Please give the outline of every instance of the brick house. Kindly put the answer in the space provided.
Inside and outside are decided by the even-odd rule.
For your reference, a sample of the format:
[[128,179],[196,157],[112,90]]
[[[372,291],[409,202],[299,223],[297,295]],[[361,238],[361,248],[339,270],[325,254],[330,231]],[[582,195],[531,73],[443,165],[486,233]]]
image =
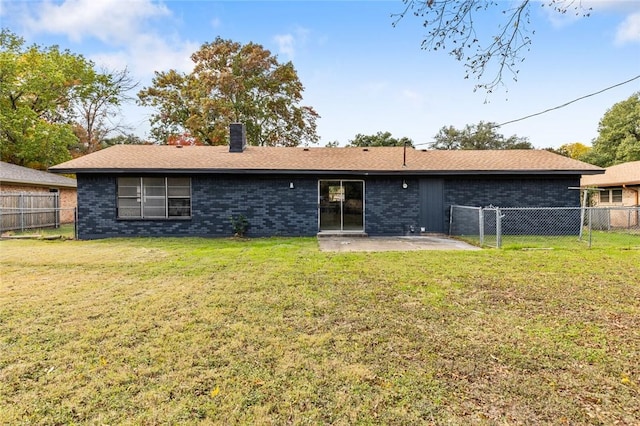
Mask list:
[[610,226],[638,226],[640,212],[629,216],[629,209],[620,209],[616,211],[618,207],[640,207],[640,161],[634,161],[620,164],[606,168],[604,174],[588,176],[583,176],[581,180],[581,187],[598,189],[592,198],[592,205],[599,207],[606,207],[610,208]]
[[582,174],[602,173],[600,168],[545,151],[531,150],[487,151],[437,151],[398,147],[362,148],[338,148],[266,147],[246,146],[244,126],[237,124],[231,127],[230,146],[167,146],[117,145],[53,167],[50,171],[76,174],[78,182],[78,230],[80,238],[86,239],[122,236],[232,236],[231,217],[243,216],[249,221],[248,236],[312,236],[318,234],[410,235],[422,232],[443,233],[448,231],[449,206],[453,204],[484,206],[491,204],[502,206],[580,206],[579,193],[567,188],[578,186]]
[[28,168],[4,162],[0,162],[0,192],[5,198],[11,195],[24,194],[22,195],[34,194],[38,195],[43,194],[56,194],[57,203],[56,207],[60,209],[60,223],[72,223],[74,220],[74,210],[77,205],[76,189],[77,185],[76,180],[55,174]]

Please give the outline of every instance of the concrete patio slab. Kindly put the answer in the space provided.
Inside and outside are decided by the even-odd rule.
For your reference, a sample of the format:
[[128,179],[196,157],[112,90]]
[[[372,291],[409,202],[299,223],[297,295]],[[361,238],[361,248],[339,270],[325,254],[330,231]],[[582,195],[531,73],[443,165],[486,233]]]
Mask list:
[[364,237],[332,236],[330,237],[318,237],[320,250],[327,252],[368,252],[401,251],[436,250],[481,250],[480,248],[464,242],[445,237],[431,236]]

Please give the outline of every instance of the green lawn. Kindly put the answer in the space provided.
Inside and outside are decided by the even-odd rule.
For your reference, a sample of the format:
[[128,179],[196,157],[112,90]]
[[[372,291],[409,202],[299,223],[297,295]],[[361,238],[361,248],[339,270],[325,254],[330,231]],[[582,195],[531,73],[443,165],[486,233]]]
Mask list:
[[[581,238],[577,235],[502,235],[501,248],[506,249],[547,248],[556,249],[569,249],[573,250],[580,249],[598,248],[603,249],[613,248],[639,250],[640,248],[640,233],[635,230],[599,231],[591,231],[585,230]],[[480,237],[477,235],[468,235],[464,236],[453,237],[476,245],[480,245]],[[485,247],[496,247],[496,235],[485,235],[484,244]]]
[[571,250],[491,250],[456,252],[319,253],[316,239],[273,239],[240,240],[222,239],[118,239],[95,241],[56,241],[13,240],[0,242],[0,424],[373,424],[640,424],[640,251],[615,249]]

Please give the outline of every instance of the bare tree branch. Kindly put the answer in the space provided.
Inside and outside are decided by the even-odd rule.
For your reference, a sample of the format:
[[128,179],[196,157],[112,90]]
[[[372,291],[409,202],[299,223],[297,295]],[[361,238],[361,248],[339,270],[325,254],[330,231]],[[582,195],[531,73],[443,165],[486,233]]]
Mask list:
[[[395,27],[410,14],[422,20],[427,33],[421,44],[422,49],[432,51],[445,50],[459,61],[463,62],[466,69],[465,79],[473,77],[478,80],[474,90],[483,89],[489,94],[499,86],[504,86],[505,74],[510,74],[516,82],[519,69],[518,64],[522,62],[531,45],[533,32],[529,32],[531,6],[535,4],[529,0],[520,0],[516,2],[502,2],[495,0],[403,0],[405,7],[403,11],[393,15]],[[580,1],[572,0],[548,0],[539,5],[552,7],[555,12],[565,14],[571,9],[578,16],[589,16],[591,9],[583,7]],[[494,12],[503,5],[515,5],[499,11],[503,18],[498,20],[498,25],[490,40],[482,40],[475,29],[479,21],[475,17],[484,16],[489,21],[495,21]]]

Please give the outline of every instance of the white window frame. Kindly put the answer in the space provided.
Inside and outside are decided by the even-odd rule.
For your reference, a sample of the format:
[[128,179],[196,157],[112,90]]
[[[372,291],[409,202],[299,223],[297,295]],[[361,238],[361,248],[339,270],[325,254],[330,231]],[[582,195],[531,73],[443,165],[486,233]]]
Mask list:
[[[623,204],[623,188],[611,188],[609,189],[605,189],[600,192],[600,196],[599,201],[603,204]],[[619,200],[614,200],[614,191],[619,195]]]
[[[116,203],[117,219],[167,219],[171,220],[190,219],[192,212],[192,206],[191,202],[192,198],[191,182],[191,178],[178,176],[174,177],[161,177],[164,182],[164,191],[163,195],[146,195],[146,189],[152,186],[145,186],[145,179],[158,179],[158,177],[151,176],[145,177],[129,176],[127,177],[118,177],[116,180],[116,195],[117,199]],[[145,214],[145,204],[149,200],[164,200],[164,215],[151,215]],[[135,199],[139,207],[138,214],[126,215],[121,215],[121,200],[133,200]],[[126,186],[121,184],[123,179],[137,180],[136,191],[135,196],[130,194],[126,195],[121,194],[120,188]],[[188,195],[175,194],[175,189],[181,187],[185,189],[187,185],[169,185],[169,179],[186,179],[188,182]],[[170,206],[170,200],[188,200],[187,205],[177,206]],[[184,210],[188,208],[188,215],[181,215],[171,214],[172,212]],[[171,196],[170,192],[174,192]],[[130,184],[129,187],[134,187]],[[171,191],[172,187],[174,191]]]

